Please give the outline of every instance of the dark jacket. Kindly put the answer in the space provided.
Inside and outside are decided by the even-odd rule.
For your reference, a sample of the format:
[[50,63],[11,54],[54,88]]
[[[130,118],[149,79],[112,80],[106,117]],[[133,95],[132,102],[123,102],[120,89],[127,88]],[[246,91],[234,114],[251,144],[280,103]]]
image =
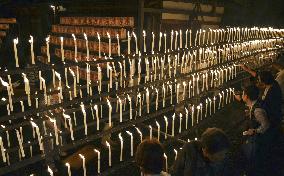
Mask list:
[[270,118],[270,122],[272,126],[276,126],[280,125],[282,117],[281,109],[282,105],[282,94],[281,89],[279,85],[276,81],[274,81],[271,88],[268,91],[264,99],[263,100],[263,106],[266,111],[269,118]]
[[201,144],[199,141],[194,141],[188,143],[184,145],[182,149],[178,154],[177,159],[174,164],[171,170],[171,175],[174,176],[228,176],[232,174],[227,173],[226,160],[220,163],[211,163],[210,161],[203,157],[203,154]]

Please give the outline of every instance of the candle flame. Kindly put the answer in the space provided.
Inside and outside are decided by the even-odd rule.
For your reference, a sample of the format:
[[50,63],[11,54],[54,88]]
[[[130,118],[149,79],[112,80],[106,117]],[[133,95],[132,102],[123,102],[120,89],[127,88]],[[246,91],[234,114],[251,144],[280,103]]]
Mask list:
[[79,154],[80,158],[84,160],[86,158],[81,154]]
[[84,35],[85,40],[88,40],[87,35],[85,32]]
[[32,43],[33,43],[33,36],[30,35],[30,39],[29,42]]
[[50,38],[49,34],[47,38],[46,36],[46,39],[45,39],[48,44],[50,40]]

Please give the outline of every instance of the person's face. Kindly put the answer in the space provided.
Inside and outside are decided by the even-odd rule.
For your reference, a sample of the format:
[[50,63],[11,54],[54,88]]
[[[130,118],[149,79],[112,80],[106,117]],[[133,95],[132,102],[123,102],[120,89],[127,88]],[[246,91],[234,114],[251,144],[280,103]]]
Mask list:
[[212,162],[219,162],[224,160],[228,151],[228,149],[225,149],[221,151],[217,152],[213,154],[211,154],[207,151],[208,150],[203,148],[202,150],[205,157],[207,158]]

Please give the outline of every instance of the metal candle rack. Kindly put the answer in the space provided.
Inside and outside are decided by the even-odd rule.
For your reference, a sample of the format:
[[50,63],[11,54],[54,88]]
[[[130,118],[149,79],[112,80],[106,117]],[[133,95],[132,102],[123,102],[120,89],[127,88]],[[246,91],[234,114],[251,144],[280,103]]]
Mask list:
[[[125,131],[134,125],[143,127],[147,121],[161,118],[165,114],[175,111],[177,107],[181,106],[188,111],[188,117],[194,126],[190,125],[188,129],[180,128],[183,133],[199,123],[199,109],[201,111],[206,107],[199,106],[197,118],[193,120],[196,115],[190,108],[194,108],[192,100],[201,95],[208,98],[210,91],[214,91],[220,87],[223,91],[218,100],[218,95],[214,95],[214,104],[227,102],[226,96],[233,94],[233,89],[229,90],[228,86],[232,81],[238,80],[241,73],[238,63],[254,63],[256,57],[259,63],[256,68],[266,65],[274,61],[276,54],[283,51],[284,29],[262,28],[229,28],[214,32],[210,30],[201,32],[205,35],[200,35],[200,30],[196,31],[195,37],[190,34],[188,39],[189,30],[182,33],[182,37],[177,36],[161,35],[170,39],[156,37],[156,43],[152,37],[154,49],[159,44],[160,52],[145,53],[139,54],[139,49],[135,48],[136,54],[132,55],[111,56],[111,51],[105,59],[80,62],[72,60],[67,60],[61,65],[53,65],[49,62],[44,66],[29,69],[17,68],[0,72],[2,83],[8,90],[8,95],[2,99],[1,105],[6,106],[10,114],[0,117],[1,129],[1,137],[0,144],[3,162],[0,174],[8,173],[45,158],[45,151],[39,149],[45,139],[52,141],[53,145],[61,151],[69,151],[79,147],[99,140],[104,136]],[[15,74],[20,74],[29,72],[40,72],[41,82],[41,88],[30,91],[29,79],[25,79],[25,89],[27,94],[15,99],[11,91],[15,91],[9,77]],[[87,65],[86,81],[76,82],[76,86],[71,86],[73,80],[67,78],[71,74],[64,75],[65,68],[85,67]],[[53,85],[56,89],[46,92],[44,77],[51,70],[60,71],[56,81],[59,86]],[[90,130],[95,126],[103,124],[107,125],[110,121],[115,124],[109,130]],[[8,162],[10,152],[19,151],[19,157],[20,161],[13,163]],[[90,74],[91,70],[96,70],[97,78],[102,74],[103,79],[90,80]],[[174,41],[187,48],[167,49],[167,44],[174,45]],[[55,120],[53,128],[48,129],[51,135],[47,135],[45,123]],[[43,101],[42,97],[47,97],[47,102],[34,108],[35,99]],[[22,112],[15,112],[11,107],[21,102]],[[31,157],[23,152],[28,153],[29,147],[33,147],[37,154]],[[34,139],[24,135],[27,129],[33,129]],[[160,120],[151,125],[154,131],[165,132],[156,127]],[[20,129],[18,138],[13,139],[12,131]],[[65,119],[65,125],[58,126],[59,117]],[[17,43],[14,43],[15,59],[17,64]],[[18,145],[7,145],[10,140],[17,140]],[[60,102],[53,104],[47,103],[53,98]],[[31,122],[40,127],[39,132],[34,132],[36,126],[32,126]],[[60,137],[69,142],[62,144],[58,141]],[[26,102],[32,100],[32,105],[25,106],[22,102]],[[74,131],[76,136],[74,140],[69,137]],[[64,82],[69,82],[70,87],[60,84]],[[118,63],[122,66],[120,72],[117,68]],[[73,93],[76,88],[77,97],[73,97]],[[68,119],[62,117],[62,114],[69,115]],[[74,120],[77,119],[81,123],[76,125]],[[168,121],[171,126],[173,122],[169,117]],[[84,131],[86,135],[76,135]],[[70,96],[62,97],[69,92]],[[60,48],[64,54],[64,46]],[[31,50],[31,54],[33,57],[35,52]],[[173,136],[175,140],[181,136]],[[86,45],[89,38],[85,37]],[[101,67],[101,73],[96,68]],[[156,105],[157,108],[148,108]],[[61,109],[59,113],[54,110]],[[80,91],[85,94],[80,96]],[[29,43],[33,46],[33,40]],[[97,110],[93,109],[96,104]],[[54,57],[51,61],[58,59]],[[95,118],[97,112],[99,117]],[[119,110],[121,104],[122,110]],[[52,119],[54,114],[56,118]],[[25,138],[29,138],[29,142]]]

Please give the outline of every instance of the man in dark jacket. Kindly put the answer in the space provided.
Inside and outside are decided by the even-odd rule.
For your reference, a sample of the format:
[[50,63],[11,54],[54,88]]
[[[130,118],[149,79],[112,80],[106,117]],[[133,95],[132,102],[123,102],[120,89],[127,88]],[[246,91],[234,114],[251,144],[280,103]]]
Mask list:
[[242,68],[253,76],[253,77],[258,78],[259,83],[257,87],[261,87],[265,90],[264,91],[261,98],[262,98],[263,102],[263,107],[266,111],[269,118],[270,118],[271,126],[274,127],[279,128],[281,123],[282,117],[281,106],[282,108],[282,94],[281,89],[278,83],[273,77],[272,73],[269,71],[262,71],[258,73],[255,71],[244,65],[241,65]]
[[226,154],[230,146],[229,140],[225,134],[221,129],[215,128],[208,128],[202,135],[200,141],[196,141],[190,142],[184,145],[182,149],[178,154],[177,158],[173,166],[171,174],[174,176],[222,176],[226,175],[227,169]]

